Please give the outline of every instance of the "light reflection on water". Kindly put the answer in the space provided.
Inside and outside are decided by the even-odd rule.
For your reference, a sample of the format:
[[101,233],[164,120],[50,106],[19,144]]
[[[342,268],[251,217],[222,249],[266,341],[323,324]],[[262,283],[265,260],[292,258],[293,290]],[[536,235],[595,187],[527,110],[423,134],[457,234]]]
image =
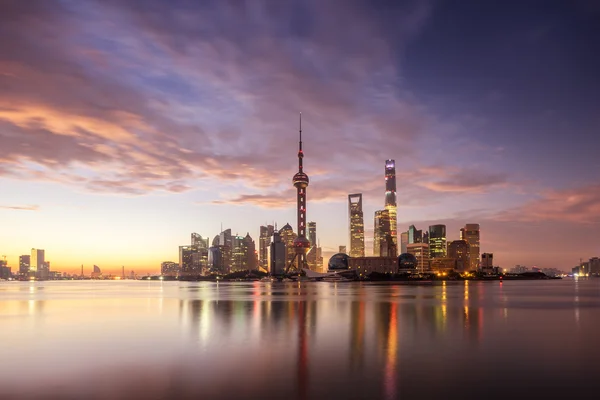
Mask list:
[[570,395],[599,389],[593,374],[600,352],[595,345],[600,334],[600,279],[533,282],[452,282],[420,286],[348,283],[251,283],[105,282],[5,282],[0,285],[0,399],[9,398],[197,398],[283,398],[287,399],[447,397],[476,398],[522,394],[524,390],[534,390],[536,395]]

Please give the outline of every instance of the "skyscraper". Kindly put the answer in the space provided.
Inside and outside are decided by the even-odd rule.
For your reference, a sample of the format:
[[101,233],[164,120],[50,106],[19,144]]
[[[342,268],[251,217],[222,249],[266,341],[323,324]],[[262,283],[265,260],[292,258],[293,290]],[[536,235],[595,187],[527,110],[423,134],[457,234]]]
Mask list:
[[407,246],[409,243],[409,235],[408,231],[401,233],[401,246],[400,253],[403,254],[407,252]]
[[389,213],[389,226],[390,232],[394,245],[397,247],[398,242],[397,237],[397,213],[396,190],[395,162],[392,158],[385,161],[385,180],[386,184],[385,201],[385,208]]
[[433,225],[429,227],[429,242],[430,258],[445,258],[447,254],[446,231],[446,225]]
[[320,246],[318,245],[316,231],[316,222],[308,222],[308,238],[311,245],[310,249],[306,256],[307,262],[310,269],[316,271],[320,270],[322,266],[322,252]]
[[30,263],[30,267],[29,271],[32,276],[39,276],[40,272],[43,270],[45,262],[45,251],[42,249],[36,249],[32,248],[31,251]]
[[306,196],[306,189],[309,184],[309,179],[303,170],[303,160],[302,139],[301,116],[300,113],[299,136],[298,167],[298,171],[293,178],[293,185],[297,190],[297,223],[298,235],[294,241],[293,246],[295,250],[295,257],[296,267],[299,272],[301,268],[308,268],[306,261],[306,254],[310,248],[310,243],[306,237],[306,209],[307,205]]
[[480,257],[480,224],[466,224],[465,227],[460,229],[460,236],[461,240],[465,240],[469,244],[470,260],[470,270],[477,270]]
[[390,227],[389,210],[385,209],[386,210],[379,210],[375,211],[374,226],[373,256],[382,256],[381,251],[381,243],[385,241],[388,234],[391,238]]
[[423,241],[423,234],[422,230],[417,230],[415,226],[411,225],[408,230],[408,243],[422,243]]
[[285,245],[286,251],[286,268],[292,263],[296,254],[294,246],[294,242],[297,236],[290,224],[287,223],[278,231],[282,241]]
[[268,225],[266,226],[260,226],[259,247],[259,267],[268,272],[269,256],[269,248],[270,244],[274,231],[273,225]]
[[358,193],[359,194],[352,194],[348,195],[349,207],[349,219],[350,225],[349,229],[350,239],[350,257],[365,257],[364,232],[364,224],[362,206],[362,194]]
[[471,266],[470,259],[470,247],[468,243],[464,240],[456,240],[449,243],[448,248],[448,258],[455,259],[455,269],[459,271],[469,271]]
[[27,275],[29,271],[31,260],[31,256],[29,255],[21,255],[19,258],[19,274],[23,276]]
[[286,269],[287,261],[286,250],[286,246],[282,239],[279,231],[275,230],[273,236],[273,240],[270,245],[270,254],[269,273],[274,276],[279,276],[284,274]]

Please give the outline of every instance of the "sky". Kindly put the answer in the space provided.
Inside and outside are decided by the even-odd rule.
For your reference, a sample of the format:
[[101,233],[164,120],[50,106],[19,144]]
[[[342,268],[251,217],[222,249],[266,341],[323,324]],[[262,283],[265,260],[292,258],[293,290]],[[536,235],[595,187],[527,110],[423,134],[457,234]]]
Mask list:
[[506,269],[517,264],[565,269],[600,253],[600,60],[600,3],[592,0],[555,1],[345,0],[234,1],[150,0],[5,0],[0,3],[0,243],[0,252],[15,271],[20,255],[42,247],[53,269],[71,273],[96,264],[106,271],[158,272],[162,261],[178,261],[178,246],[189,244],[191,231],[212,239],[222,228],[257,239],[261,223],[295,224],[295,190],[290,181],[297,169],[298,113],[302,113],[305,171],[309,177],[307,219],[317,223],[317,233],[326,259],[348,242],[347,194],[362,193],[367,253],[372,249],[373,212],[384,207],[384,160],[396,159],[399,231],[446,223],[449,240],[458,239],[460,227],[467,223],[481,224],[481,251],[494,253],[496,263]]

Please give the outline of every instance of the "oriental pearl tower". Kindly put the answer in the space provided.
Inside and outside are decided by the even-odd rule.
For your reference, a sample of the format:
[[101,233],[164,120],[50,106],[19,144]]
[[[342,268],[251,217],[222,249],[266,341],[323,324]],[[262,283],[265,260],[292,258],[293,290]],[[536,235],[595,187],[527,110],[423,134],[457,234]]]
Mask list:
[[304,156],[302,146],[301,112],[300,115],[299,140],[298,163],[298,171],[293,177],[293,184],[297,191],[297,225],[298,235],[292,244],[295,250],[295,254],[294,258],[288,267],[288,271],[296,259],[296,268],[299,273],[302,268],[308,268],[306,260],[306,255],[310,247],[310,243],[306,236],[306,189],[309,183],[309,178],[303,171],[303,158]]

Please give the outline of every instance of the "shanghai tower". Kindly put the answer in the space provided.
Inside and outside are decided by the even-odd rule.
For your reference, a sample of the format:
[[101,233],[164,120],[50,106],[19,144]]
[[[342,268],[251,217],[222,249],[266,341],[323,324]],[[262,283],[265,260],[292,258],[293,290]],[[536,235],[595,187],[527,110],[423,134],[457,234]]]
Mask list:
[[[307,268],[306,258],[306,254],[310,248],[310,243],[306,236],[306,189],[309,183],[309,178],[303,171],[303,159],[302,140],[301,113],[300,116],[299,139],[298,164],[298,171],[293,177],[293,184],[297,191],[297,225],[298,235],[293,244],[295,251],[296,268],[299,273],[302,268]],[[291,267],[291,263],[288,269]]]
[[385,181],[386,185],[385,200],[385,210],[387,210],[389,214],[389,235],[391,236],[394,246],[398,246],[397,237],[397,213],[396,190],[395,160],[389,159],[385,161]]

